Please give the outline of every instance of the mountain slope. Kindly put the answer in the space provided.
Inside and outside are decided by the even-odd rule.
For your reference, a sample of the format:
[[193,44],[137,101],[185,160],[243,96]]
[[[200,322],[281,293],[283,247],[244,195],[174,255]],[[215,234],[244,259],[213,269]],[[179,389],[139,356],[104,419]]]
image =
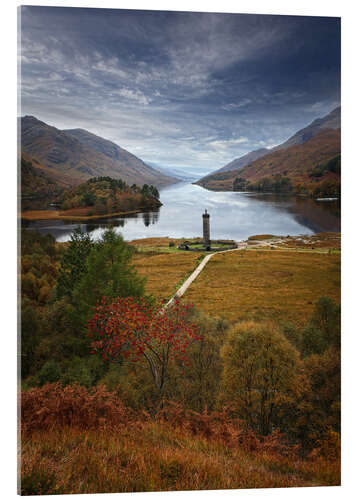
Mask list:
[[22,156],[20,160],[21,191],[21,209],[23,210],[47,208],[49,203],[54,202],[59,195],[63,192],[64,187],[52,179],[41,170],[33,166],[32,162],[28,161],[25,156]]
[[331,130],[336,130],[341,128],[341,107],[336,107],[333,111],[321,118],[314,120],[311,124],[304,128],[300,130],[286,141],[280,145],[271,150],[274,151],[292,146],[298,144],[302,144],[319,134],[324,130],[330,129]]
[[262,149],[255,150],[241,157],[236,159],[229,163],[225,166],[211,173],[198,181],[197,184],[198,184],[205,179],[213,175],[224,172],[231,171],[235,170],[236,171],[240,170],[250,163],[263,156],[269,153],[271,151],[267,148],[260,148]]
[[262,178],[279,174],[283,176],[287,176],[294,182],[309,182],[309,171],[339,154],[341,150],[341,139],[340,130],[324,130],[305,142],[300,144],[296,144],[286,148],[277,150],[253,162],[238,173],[241,177],[253,182]]
[[134,155],[110,141],[100,137],[83,129],[70,129],[62,131],[80,141],[85,146],[93,149],[97,152],[104,155],[110,159],[125,165],[136,178],[145,178],[145,183],[161,186],[171,184],[178,180],[160,171],[145,163]]
[[[289,148],[289,147],[302,144],[313,138],[325,130],[337,130],[341,128],[341,107],[337,107],[328,114],[321,118],[314,120],[311,124],[297,132],[286,141],[283,143],[271,149],[264,148],[253,151],[239,158],[234,160],[225,166],[215,171],[201,179],[195,183],[208,188],[214,180],[225,180],[230,177],[223,174],[224,172],[233,171],[237,172],[258,159],[270,154],[276,151]],[[217,176],[217,174],[222,174],[224,175]]]
[[84,130],[78,129],[67,132],[48,125],[32,116],[21,117],[21,151],[31,158],[37,161],[50,177],[70,185],[75,185],[92,177],[109,176],[115,179],[122,179],[130,184],[152,184],[161,187],[178,181],[174,178],[164,175],[148,166],[138,158],[113,143]]
[[300,183],[307,185],[330,178],[339,178],[339,174],[331,173],[327,171],[319,178],[315,179],[313,175],[318,169],[322,165],[339,155],[341,150],[341,143],[340,130],[334,130],[324,130],[304,143],[293,145],[289,147],[276,150],[256,160],[243,168],[244,169],[218,173],[202,180],[204,182],[203,186],[209,189],[224,190],[233,190],[233,181],[237,178],[243,179],[253,184],[265,178],[272,179],[276,176],[288,177],[292,185],[295,186]]

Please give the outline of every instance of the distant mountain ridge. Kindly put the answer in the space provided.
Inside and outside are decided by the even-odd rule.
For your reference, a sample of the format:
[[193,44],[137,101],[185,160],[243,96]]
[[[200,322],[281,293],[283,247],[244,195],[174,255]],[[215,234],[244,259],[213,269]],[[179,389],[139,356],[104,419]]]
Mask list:
[[109,176],[115,179],[121,179],[130,184],[149,184],[160,188],[179,181],[175,178],[164,174],[145,164],[141,159],[110,141],[82,129],[60,130],[43,122],[32,116],[20,117],[21,141],[21,152],[34,161],[34,164],[52,178],[68,185],[76,185],[92,177],[103,176]]
[[197,179],[198,176],[193,174],[194,173],[188,172],[187,173],[183,170],[179,170],[179,168],[163,167],[151,162],[146,162],[146,165],[147,164],[153,168],[167,175],[173,176],[181,181],[191,182]]
[[237,170],[237,171],[243,168],[250,163],[263,156],[271,152],[268,148],[261,148],[248,153],[241,157],[236,159],[229,163],[225,166],[208,175],[207,177],[215,173],[223,172],[228,171]]
[[275,151],[287,148],[295,145],[302,144],[310,139],[311,139],[324,130],[329,129],[336,130],[341,128],[341,107],[337,107],[328,114],[321,118],[316,119],[306,127],[297,132],[286,141],[279,145],[272,148],[262,148],[248,153],[232,161],[223,167],[205,176],[196,183],[200,184],[208,180],[212,176],[219,173],[230,171],[239,171],[251,163]]
[[218,170],[200,179],[195,183],[209,189],[232,189],[233,180],[238,176],[251,181],[256,181],[264,177],[279,174],[292,177],[295,182],[306,180],[307,166],[312,169],[316,163],[327,160],[340,152],[341,107],[338,107],[324,117],[314,120],[311,124],[297,132],[282,144],[270,149],[260,149],[247,154],[235,160]]

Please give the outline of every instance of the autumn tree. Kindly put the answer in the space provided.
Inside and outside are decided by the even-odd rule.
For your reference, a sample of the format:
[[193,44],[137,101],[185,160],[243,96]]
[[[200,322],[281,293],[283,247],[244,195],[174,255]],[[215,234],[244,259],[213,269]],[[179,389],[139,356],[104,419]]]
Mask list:
[[220,384],[222,372],[222,360],[220,356],[220,350],[223,344],[226,332],[228,328],[228,322],[220,318],[213,318],[193,308],[190,314],[190,320],[194,322],[197,327],[197,332],[200,338],[200,342],[193,342],[187,347],[186,356],[190,362],[182,373],[179,363],[175,363],[169,380],[167,386],[167,396],[170,400],[174,400],[185,403],[185,406],[196,411],[202,412],[206,409],[211,412],[216,405]]
[[190,343],[199,339],[196,326],[187,320],[187,316],[190,306],[177,301],[170,309],[164,310],[152,305],[145,299],[135,299],[131,297],[119,298],[108,302],[105,298],[97,305],[94,315],[88,323],[89,333],[91,340],[92,353],[97,354],[105,361],[135,363],[144,363],[150,374],[155,387],[158,399],[162,403],[169,372],[170,363],[175,359],[181,361],[183,365],[187,363],[186,352]]
[[272,323],[256,323],[251,321],[241,323],[232,328],[221,351],[223,362],[222,391],[221,398],[222,402],[231,402],[238,416],[246,420],[249,425],[263,435],[268,434],[279,421],[279,412],[281,408],[290,398],[295,385],[298,379],[299,359],[299,353],[276,328]]
[[320,354],[324,352],[327,348],[332,347],[339,349],[341,340],[341,308],[330,298],[326,297],[322,297],[316,302],[314,311],[311,320],[302,333],[302,351],[303,355]]
[[332,347],[326,350],[321,354],[313,354],[304,360],[304,374],[306,378],[305,383],[301,385],[301,393],[291,406],[290,415],[284,413],[283,417],[287,424],[287,429],[292,438],[297,438],[301,443],[303,452],[307,453],[317,446],[317,443],[326,439],[330,431],[340,433],[340,424],[341,406],[340,402],[341,394],[341,359],[339,350]]

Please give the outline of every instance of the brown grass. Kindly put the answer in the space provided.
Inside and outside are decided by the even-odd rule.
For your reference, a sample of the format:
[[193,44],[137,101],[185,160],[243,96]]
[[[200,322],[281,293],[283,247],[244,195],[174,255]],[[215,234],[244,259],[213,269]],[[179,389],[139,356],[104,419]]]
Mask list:
[[252,240],[256,241],[267,240],[277,238],[279,238],[279,236],[277,236],[269,234],[263,234],[259,235],[254,235],[249,237],[248,240]]
[[137,213],[141,212],[143,209],[132,210],[123,212],[118,212],[106,214],[96,215],[88,215],[89,207],[80,207],[67,210],[33,210],[23,211],[21,214],[21,218],[25,220],[61,220],[65,219],[74,220],[85,220],[100,219],[110,217],[119,216]]
[[43,492],[48,494],[59,493],[66,494],[158,491],[232,489],[336,485],[340,484],[339,462],[318,458],[313,461],[292,459],[269,452],[248,452],[239,446],[227,448],[223,443],[191,434],[181,429],[173,429],[168,424],[149,422],[140,426],[128,428],[110,433],[103,431],[83,431],[72,428],[57,429],[51,432],[38,432],[24,438],[22,450],[22,485],[24,489],[35,482],[37,477],[42,475],[50,481],[50,488]]
[[[324,458],[319,450],[315,451],[312,459],[300,459],[295,447],[284,444],[283,437],[276,433],[260,439],[252,432],[244,429],[239,420],[230,418],[227,412],[218,412],[211,415],[185,411],[178,405],[169,406],[154,419],[143,412],[135,414],[125,409],[116,396],[101,389],[89,391],[78,386],[62,389],[58,383],[22,394],[22,407],[21,480],[22,494],[87,493],[247,488],[336,485],[340,483],[340,458]],[[116,404],[121,417],[117,422]],[[85,407],[86,419],[83,414],[81,406]],[[64,413],[68,416],[66,420],[61,419]]]
[[322,296],[328,296],[340,302],[340,254],[334,255],[277,250],[250,250],[231,252],[217,255],[210,260],[205,269],[193,283],[184,296],[200,309],[214,316],[221,316],[233,322],[252,319],[257,320],[269,319],[279,321],[291,321],[300,326],[305,325],[311,315],[316,301]]
[[294,248],[319,249],[332,249],[341,250],[341,233],[318,233],[310,236],[294,237],[284,238],[283,242],[278,244],[278,246],[290,248]]
[[132,244],[138,247],[148,247],[152,248],[155,247],[161,249],[159,248],[169,247],[169,244],[172,243],[177,246],[178,245],[185,239],[181,238],[179,239],[175,238],[163,237],[160,237],[156,238],[147,238],[134,240],[130,241],[130,244]]
[[185,252],[181,252],[158,254],[142,253],[134,254],[133,263],[138,270],[139,274],[147,278],[146,287],[146,291],[152,294],[160,300],[165,300],[170,298],[175,292],[180,285],[198,265],[198,260],[201,254],[196,252]]

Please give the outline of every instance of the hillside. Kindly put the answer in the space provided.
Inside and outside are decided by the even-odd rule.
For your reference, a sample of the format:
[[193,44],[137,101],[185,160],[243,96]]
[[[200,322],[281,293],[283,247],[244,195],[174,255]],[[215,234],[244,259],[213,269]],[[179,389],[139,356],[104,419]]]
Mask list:
[[223,167],[212,173],[200,180],[200,181],[204,182],[204,179],[211,177],[212,175],[224,172],[231,171],[235,170],[236,171],[240,170],[250,163],[263,156],[269,153],[271,151],[266,148],[262,148],[251,152],[239,158],[234,160]]
[[[328,130],[333,130],[338,131],[341,127],[341,108],[337,107],[329,114],[321,118],[314,120],[311,124],[297,132],[286,141],[276,147],[269,149],[263,148],[249,153],[239,158],[234,160],[225,166],[200,179],[196,184],[200,185],[209,189],[230,189],[231,175],[225,175],[226,172],[234,172],[234,177],[237,177],[237,172],[252,164],[260,158],[264,158],[264,162],[268,156],[270,161],[270,155],[278,151],[290,148],[294,146],[302,145],[319,135]],[[277,172],[268,171],[264,174],[269,176]],[[285,170],[289,172],[290,166]],[[242,176],[243,178],[247,179],[250,177]],[[285,174],[290,177],[289,173]],[[293,168],[295,170],[296,164]]]
[[82,129],[70,129],[62,131],[80,141],[85,146],[90,148],[112,160],[124,165],[129,169],[132,176],[136,179],[135,183],[140,184],[145,183],[150,184],[154,183],[160,187],[173,183],[179,180],[147,164],[129,152],[110,141]]
[[130,184],[152,184],[161,187],[178,181],[173,178],[162,174],[154,169],[132,154],[113,143],[84,130],[78,129],[67,131],[60,130],[43,122],[32,116],[25,116],[20,119],[21,135],[21,151],[37,162],[36,167],[41,169],[52,178],[70,185],[76,185],[92,177],[103,176],[109,176],[115,179],[121,179]]
[[[320,176],[316,175],[322,165],[339,156],[341,151],[341,143],[340,130],[325,130],[303,143],[294,145],[287,148],[277,150],[256,160],[240,170],[219,173],[201,180],[199,184],[208,189],[227,190],[234,190],[233,184],[236,179],[241,180],[241,188],[236,186],[235,190],[244,190],[253,189],[256,184],[264,179],[274,182],[276,177],[285,178],[292,190],[299,184],[309,192],[313,191],[324,181],[340,182],[340,172],[332,172],[325,168]],[[266,191],[261,185],[258,190]],[[248,181],[249,185],[244,181]]]
[[[180,406],[171,404],[165,412],[155,418],[125,407],[114,391],[109,393],[102,387],[90,390],[77,386],[62,387],[59,383],[22,392],[22,427],[24,431],[24,443],[22,447],[23,463],[21,474],[21,495],[106,493],[159,491],[232,489],[340,485],[339,456],[325,457],[319,448],[312,457],[301,458],[293,445],[288,445],[276,431],[274,435],[261,438],[251,431],[247,431],[238,419],[231,418],[223,411],[209,415],[185,410]],[[68,420],[68,414],[74,415],[70,418],[81,423],[64,426],[59,422]],[[48,423],[55,425],[50,430]]]
[[23,210],[47,208],[50,203],[54,202],[63,191],[64,190],[64,186],[52,179],[40,169],[34,167],[33,164],[24,157],[21,157],[20,161],[21,195],[21,209]]

